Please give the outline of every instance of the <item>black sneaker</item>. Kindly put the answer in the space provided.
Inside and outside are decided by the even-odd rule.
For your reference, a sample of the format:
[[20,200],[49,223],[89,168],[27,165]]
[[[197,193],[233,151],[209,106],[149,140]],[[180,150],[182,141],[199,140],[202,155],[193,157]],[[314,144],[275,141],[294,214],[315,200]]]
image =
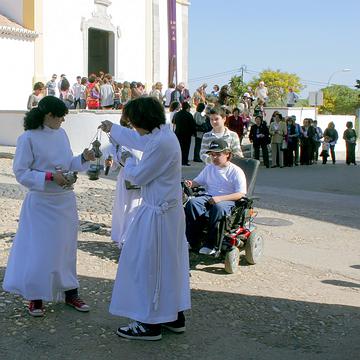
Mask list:
[[161,324],[147,324],[136,321],[134,321],[127,326],[118,328],[117,332],[116,332],[118,336],[129,339],[145,340],[152,341],[157,340],[161,340],[162,336],[161,331]]
[[181,333],[185,332],[186,328],[185,323],[185,317],[182,311],[178,313],[178,318],[176,321],[164,323],[161,325],[165,328],[173,332],[177,333]]

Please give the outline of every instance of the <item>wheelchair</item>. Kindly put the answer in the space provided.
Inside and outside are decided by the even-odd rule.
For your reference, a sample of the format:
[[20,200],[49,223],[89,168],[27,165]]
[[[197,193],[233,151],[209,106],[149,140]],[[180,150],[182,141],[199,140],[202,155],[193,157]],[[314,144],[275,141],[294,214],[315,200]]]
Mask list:
[[[245,258],[248,264],[253,265],[260,261],[263,254],[264,242],[262,236],[257,233],[254,219],[257,214],[253,207],[254,198],[253,196],[258,169],[260,162],[254,159],[245,159],[233,158],[232,162],[244,171],[247,181],[247,195],[236,202],[229,215],[224,217],[217,225],[217,237],[215,258],[224,257],[225,270],[227,273],[232,274],[237,272],[240,258],[240,252],[245,250]],[[189,198],[204,195],[205,192],[203,188],[198,188],[190,189],[183,184],[183,199],[184,207]],[[202,228],[203,237],[205,237],[207,229],[205,217],[199,217],[199,224]],[[199,243],[203,240],[199,238]]]

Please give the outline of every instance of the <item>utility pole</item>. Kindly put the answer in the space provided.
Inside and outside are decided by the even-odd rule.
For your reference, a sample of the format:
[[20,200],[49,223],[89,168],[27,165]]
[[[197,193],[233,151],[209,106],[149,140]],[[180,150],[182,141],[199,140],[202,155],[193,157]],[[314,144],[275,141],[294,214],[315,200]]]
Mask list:
[[244,85],[244,71],[246,71],[246,65],[241,65],[240,70],[241,74],[240,72],[241,84],[242,85]]

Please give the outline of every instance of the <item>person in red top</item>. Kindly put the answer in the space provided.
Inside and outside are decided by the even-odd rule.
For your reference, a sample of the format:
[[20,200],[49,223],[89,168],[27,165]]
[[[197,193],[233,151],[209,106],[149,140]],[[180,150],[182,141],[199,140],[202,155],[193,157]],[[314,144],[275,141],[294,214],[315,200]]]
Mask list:
[[234,108],[232,113],[233,114],[228,117],[227,123],[227,127],[238,134],[240,140],[240,144],[241,144],[243,136],[244,136],[244,128],[246,125],[246,123],[243,118],[240,114],[240,112],[239,108]]

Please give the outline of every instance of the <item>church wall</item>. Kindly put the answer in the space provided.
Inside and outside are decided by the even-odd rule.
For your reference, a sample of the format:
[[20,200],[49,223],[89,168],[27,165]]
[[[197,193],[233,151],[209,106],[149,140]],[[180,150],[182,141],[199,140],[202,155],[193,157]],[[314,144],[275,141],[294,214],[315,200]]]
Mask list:
[[[87,68],[84,68],[84,46],[83,33],[81,29],[81,21],[91,19],[95,9],[93,0],[82,0],[78,1],[68,0],[63,0],[59,3],[51,2],[44,2],[43,36],[44,46],[44,74],[47,79],[54,73],[60,74],[65,73],[72,84],[77,75],[87,75]],[[134,0],[130,2],[114,1],[108,8],[108,13],[111,17],[111,22],[115,27],[119,27],[120,36],[117,41],[117,61],[115,79],[120,80],[131,80],[145,81],[145,0]],[[115,42],[118,37],[115,33]]]
[[127,80],[130,81],[140,81],[145,82],[145,36],[146,32],[145,25],[145,0],[133,0],[131,1],[113,1],[108,12],[112,17],[113,24],[120,27],[121,36],[118,41],[118,70],[117,79],[121,81]]
[[67,0],[62,0],[61,2],[47,1],[43,1],[43,45],[44,67],[44,75],[46,79],[50,79],[51,75],[56,72],[59,76],[62,73],[66,74],[70,82],[73,83],[77,75],[87,75],[83,68],[83,42],[82,33],[80,29],[82,17],[90,17],[93,6],[89,5],[94,2],[87,0],[79,0],[75,1]]
[[0,38],[0,47],[2,56],[0,57],[1,80],[4,88],[1,90],[0,109],[6,109],[21,110],[26,109],[28,98],[32,91],[32,80],[34,64],[34,43],[31,41],[26,41],[4,38]]

